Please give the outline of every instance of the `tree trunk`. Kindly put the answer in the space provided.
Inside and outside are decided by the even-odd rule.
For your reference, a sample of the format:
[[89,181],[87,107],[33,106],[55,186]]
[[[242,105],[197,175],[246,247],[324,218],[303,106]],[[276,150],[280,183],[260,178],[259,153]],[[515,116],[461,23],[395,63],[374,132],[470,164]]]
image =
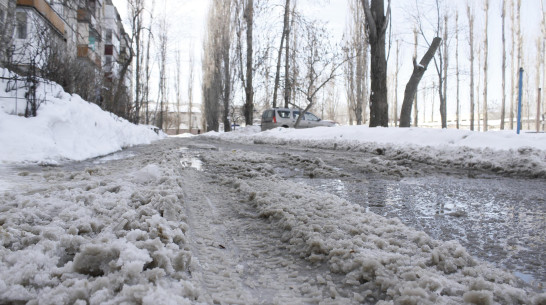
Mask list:
[[294,23],[295,19],[293,13],[289,13],[289,17],[291,17],[291,21],[286,31],[285,54],[285,79],[284,100],[284,104],[285,108],[288,108],[290,103],[291,90],[290,67],[290,33]]
[[247,47],[246,70],[246,82],[245,91],[246,101],[244,109],[245,122],[247,126],[253,125],[253,113],[254,109],[253,94],[254,96],[253,87],[253,11],[254,13],[253,4],[253,0],[248,0],[245,15],[247,26],[246,38],[247,40]]
[[444,42],[443,63],[443,86],[440,92],[441,103],[440,107],[441,119],[441,124],[442,128],[447,128],[447,96],[448,64],[448,58],[449,60],[448,51],[448,40],[447,42],[448,34],[447,36],[448,30],[448,16],[447,13],[444,17],[444,38],[443,44]]
[[400,127],[410,127],[411,119],[411,114],[412,104],[417,91],[418,85],[426,70],[429,64],[437,50],[442,40],[441,38],[435,37],[432,42],[429,48],[421,60],[419,64],[416,63],[416,59],[414,57],[414,67],[412,75],[406,86],[402,108],[400,116]]
[[397,40],[396,43],[396,61],[395,74],[395,78],[394,91],[395,89],[394,96],[394,101],[393,105],[394,109],[393,108],[394,118],[394,123],[395,127],[398,127],[398,83],[399,63],[399,40]]
[[193,119],[192,114],[193,104],[193,100],[194,66],[194,57],[193,44],[190,44],[189,63],[188,89],[188,130],[191,135],[192,131]]
[[513,72],[511,73],[516,74],[516,79],[517,79],[519,68],[523,68],[522,61],[522,49],[523,39],[521,33],[521,0],[517,0],[516,7],[516,21],[517,31],[516,35],[517,43],[517,66]]
[[274,88],[273,99],[273,108],[277,108],[277,98],[279,86],[280,78],[280,70],[282,58],[282,53],[285,39],[288,39],[287,32],[289,24],[290,0],[286,0],[285,5],[283,28],[280,45],[278,52],[276,72]]
[[488,85],[487,81],[488,63],[488,26],[489,4],[489,0],[485,0],[485,5],[484,7],[485,15],[484,50],[484,86],[483,115],[483,121],[484,131],[488,131],[488,95]]
[[388,127],[387,72],[387,66],[385,46],[385,38],[386,30],[390,17],[390,0],[388,2],[387,12],[385,16],[384,4],[384,0],[371,0],[371,7],[367,0],[362,0],[363,5],[366,16],[366,21],[370,41],[371,65],[370,69],[371,77],[370,110],[370,127],[375,127],[379,126]]
[[511,130],[513,129],[514,119],[514,111],[515,95],[516,85],[515,78],[516,74],[515,67],[515,44],[516,46],[515,39],[515,31],[516,33],[515,26],[515,0],[511,0],[511,8],[510,12],[511,24],[511,67],[510,71],[511,79],[510,107],[510,120],[509,125]]
[[[418,105],[418,96],[419,95],[415,94],[414,101],[414,122],[413,126],[416,127],[418,127],[418,110],[419,112]],[[418,31],[416,26],[414,29],[414,56],[415,60],[417,58],[418,38]],[[425,100],[423,97],[423,102],[425,102]]]
[[455,13],[455,45],[456,43],[455,50],[455,64],[457,71],[457,109],[456,113],[457,127],[458,130],[461,126],[460,127],[461,118],[461,103],[459,93],[459,87],[460,81],[459,77],[460,73],[459,68],[459,13],[458,9]]
[[500,129],[504,131],[505,125],[505,118],[506,96],[506,52],[505,29],[505,24],[506,4],[506,0],[503,0],[502,5],[502,12],[501,17],[502,21],[502,68],[501,66],[502,72],[502,93],[501,112],[501,116]]
[[469,22],[469,37],[470,59],[470,116],[470,130],[474,130],[474,115],[475,111],[474,98],[474,46],[473,41],[474,37],[473,32],[474,17],[471,11],[469,2],[467,4],[467,14]]

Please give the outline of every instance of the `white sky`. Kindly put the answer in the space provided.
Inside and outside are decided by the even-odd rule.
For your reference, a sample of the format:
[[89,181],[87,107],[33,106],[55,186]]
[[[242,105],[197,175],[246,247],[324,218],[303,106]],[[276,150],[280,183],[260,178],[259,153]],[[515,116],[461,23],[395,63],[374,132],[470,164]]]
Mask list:
[[[170,25],[169,37],[172,49],[181,48],[183,60],[188,60],[189,44],[193,44],[196,61],[195,66],[196,87],[194,100],[200,100],[200,59],[202,52],[202,41],[205,25],[205,20],[210,0],[156,0],[155,13],[156,16],[166,11]],[[415,5],[415,0],[405,0],[392,2],[393,32],[393,40],[401,39],[401,49],[400,56],[401,70],[399,77],[398,100],[401,105],[405,84],[411,73],[411,58],[413,54],[413,25],[409,13]],[[502,0],[490,0],[489,27],[489,88],[489,104],[500,104],[501,82],[501,61],[502,57],[501,34],[501,10]],[[313,16],[328,22],[335,40],[340,40],[345,26],[347,11],[347,0],[299,0],[298,5],[303,13],[308,16]],[[524,68],[529,75],[530,82],[534,83],[535,76],[536,46],[535,39],[540,36],[541,4],[541,0],[522,0],[522,32],[524,36],[524,50],[527,54],[526,62],[532,65]],[[456,0],[456,5],[460,6],[459,15],[460,43],[459,60],[463,75],[468,73],[468,43],[466,7],[467,0]],[[483,41],[484,18],[481,1],[470,1],[475,7],[475,48]],[[126,19],[126,0],[113,0],[122,17]],[[421,86],[437,78],[434,69],[430,65],[429,70],[423,79]],[[452,69],[449,74],[454,76],[448,81],[453,89],[455,85],[455,62],[454,57],[449,64]],[[510,17],[508,13],[506,35],[508,52],[510,47]],[[388,68],[393,70],[395,62],[395,52],[393,48]],[[468,97],[468,90],[464,91],[468,86],[465,82],[460,96],[465,98],[464,106]],[[448,102],[448,112],[454,112],[454,97],[452,103]],[[422,56],[426,49],[423,44],[419,50],[418,59]],[[449,52],[455,56],[454,38]],[[507,67],[510,68],[510,52],[507,56]],[[509,89],[510,83],[509,72],[507,72],[507,86]],[[188,73],[187,65],[183,70],[184,78]],[[431,0],[418,0],[421,5]],[[454,16],[449,22],[454,24]],[[530,90],[533,97],[535,90]],[[344,93],[340,99],[345,100]],[[475,73],[476,79],[478,75],[477,69]]]

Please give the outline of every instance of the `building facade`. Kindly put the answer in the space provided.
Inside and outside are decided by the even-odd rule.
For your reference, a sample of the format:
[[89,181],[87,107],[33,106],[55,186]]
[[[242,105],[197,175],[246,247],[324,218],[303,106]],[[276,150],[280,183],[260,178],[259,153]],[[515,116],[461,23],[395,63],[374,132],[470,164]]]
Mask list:
[[[34,64],[38,70],[49,69],[52,64],[47,62],[55,59],[54,64],[67,66],[65,73],[75,73],[71,76],[76,82],[85,83],[92,83],[89,92],[93,92],[88,99],[93,102],[102,103],[101,92],[110,83],[117,82],[120,76],[119,71],[125,60],[130,60],[126,48],[131,48],[131,41],[125,31],[119,14],[116,8],[110,0],[0,0],[0,34],[4,31],[8,32],[10,46],[4,56],[0,53],[0,64],[11,68],[21,73],[28,69],[29,65]],[[122,81],[130,93],[131,90],[131,67]],[[93,74],[95,81],[86,81],[85,75],[78,75],[74,71],[79,67],[86,67],[80,74]],[[10,1],[16,6],[13,13],[9,13],[9,7]],[[5,25],[9,23],[14,25],[11,30]],[[73,88],[64,88],[73,93]]]

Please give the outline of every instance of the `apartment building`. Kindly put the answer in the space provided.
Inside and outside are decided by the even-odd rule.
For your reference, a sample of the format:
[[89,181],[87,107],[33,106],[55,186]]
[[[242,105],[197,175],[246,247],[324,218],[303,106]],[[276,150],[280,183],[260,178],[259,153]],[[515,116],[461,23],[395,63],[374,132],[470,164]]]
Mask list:
[[[123,27],[119,13],[110,0],[16,0],[15,16],[8,16],[7,11],[8,3],[15,0],[0,0],[0,29],[4,29],[1,25],[13,19],[15,26],[12,34],[10,61],[21,71],[33,61],[39,68],[49,54],[43,50],[49,48],[63,51],[63,56],[67,57],[66,62],[73,60],[86,64],[94,69],[98,75],[104,75],[107,82],[119,78],[120,63],[128,59],[130,40]],[[127,87],[130,88],[132,74],[129,69],[124,81]]]
[[47,58],[55,48],[62,48],[66,39],[65,24],[61,17],[53,9],[48,3],[43,0],[17,0],[17,4],[15,14],[11,19],[6,17],[6,22],[15,19],[15,26],[10,55],[11,63],[22,70],[33,62],[38,66],[43,65]]

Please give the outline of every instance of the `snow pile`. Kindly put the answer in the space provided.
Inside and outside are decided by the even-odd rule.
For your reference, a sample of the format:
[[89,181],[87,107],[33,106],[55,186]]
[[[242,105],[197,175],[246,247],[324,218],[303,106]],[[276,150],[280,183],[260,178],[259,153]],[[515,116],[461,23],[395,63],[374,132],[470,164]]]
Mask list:
[[[268,219],[283,231],[281,238],[291,252],[316,264],[326,263],[332,273],[344,275],[345,285],[358,287],[359,293],[352,296],[353,301],[363,302],[370,299],[381,300],[380,304],[461,304],[465,302],[476,304],[541,304],[546,296],[534,294],[518,287],[517,280],[513,275],[473,259],[459,243],[454,241],[446,242],[435,240],[424,233],[407,227],[397,219],[388,219],[375,214],[366,212],[364,208],[328,194],[318,193],[310,187],[269,177],[265,178],[240,180],[230,183],[242,192],[249,194],[249,198],[259,211],[261,217]],[[332,290],[331,298],[342,297]]]
[[[89,103],[83,100],[77,95],[71,95],[67,93],[58,84],[40,82],[37,91],[37,100],[44,101],[39,108],[37,117],[27,118],[20,116],[24,111],[26,103],[24,97],[25,89],[6,91],[7,81],[0,81],[0,92],[4,98],[0,99],[0,162],[32,162],[55,163],[63,159],[82,160],[118,151],[125,147],[141,144],[148,144],[161,137],[147,127],[135,125],[110,113],[102,111],[96,104]],[[6,76],[10,73],[4,69],[0,69],[0,74]]]
[[465,130],[412,128],[370,128],[363,126],[354,126],[322,127],[307,129],[291,129],[279,128],[261,132],[253,125],[245,132],[217,133],[208,133],[204,136],[215,137],[230,141],[244,143],[267,144],[321,148],[335,150],[349,150],[375,153],[396,160],[407,159],[433,165],[445,165],[463,168],[490,170],[503,174],[511,174],[546,178],[546,133],[523,133],[518,135],[513,131],[503,131],[477,132]]
[[162,155],[163,163],[140,164],[141,161],[120,160],[117,168],[94,167],[81,171],[56,170],[50,173],[29,176],[47,186],[47,190],[39,190],[19,193],[7,192],[0,196],[0,238],[2,246],[0,250],[0,303],[81,304],[116,304],[125,303],[148,304],[191,304],[199,294],[188,280],[188,269],[191,263],[191,254],[187,246],[186,232],[188,228],[185,219],[183,196],[177,191],[182,183],[177,172],[175,155]]

